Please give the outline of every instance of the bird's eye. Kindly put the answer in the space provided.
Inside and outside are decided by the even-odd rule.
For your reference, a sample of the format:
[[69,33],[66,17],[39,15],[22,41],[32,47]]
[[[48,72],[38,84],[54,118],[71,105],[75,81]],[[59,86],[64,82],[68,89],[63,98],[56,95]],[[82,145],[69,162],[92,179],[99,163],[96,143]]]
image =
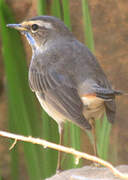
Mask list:
[[31,27],[33,31],[35,31],[40,27],[36,24],[33,24]]

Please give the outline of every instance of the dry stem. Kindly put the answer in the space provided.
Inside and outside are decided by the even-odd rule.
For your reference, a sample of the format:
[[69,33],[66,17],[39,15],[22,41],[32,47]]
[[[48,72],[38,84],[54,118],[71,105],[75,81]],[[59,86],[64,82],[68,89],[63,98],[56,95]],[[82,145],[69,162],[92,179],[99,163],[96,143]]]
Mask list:
[[108,162],[101,159],[97,157],[90,155],[86,153],[80,152],[72,148],[69,148],[64,146],[49,142],[45,140],[37,138],[29,137],[31,136],[27,137],[21,135],[17,135],[12,133],[9,133],[4,131],[0,131],[0,136],[6,137],[10,138],[15,139],[15,144],[14,142],[12,147],[14,147],[14,146],[18,140],[26,142],[31,142],[29,143],[37,144],[41,145],[46,148],[48,147],[56,150],[68,153],[73,155],[78,159],[83,158],[100,164],[110,169],[114,175],[122,179],[124,179],[128,180],[128,174],[125,174],[120,172]]

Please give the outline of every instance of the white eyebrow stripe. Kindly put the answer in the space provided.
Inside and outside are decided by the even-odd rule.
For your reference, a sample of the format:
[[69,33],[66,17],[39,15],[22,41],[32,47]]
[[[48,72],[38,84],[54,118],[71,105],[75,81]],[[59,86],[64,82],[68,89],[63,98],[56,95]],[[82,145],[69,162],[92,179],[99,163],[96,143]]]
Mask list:
[[38,20],[34,21],[35,20],[32,21],[28,21],[27,23],[27,21],[22,23],[23,25],[27,25],[38,24],[39,26],[43,26],[48,29],[53,29],[53,27],[51,23],[49,22],[42,21]]
[[48,29],[53,29],[53,27],[51,23],[49,23],[43,22],[43,25]]

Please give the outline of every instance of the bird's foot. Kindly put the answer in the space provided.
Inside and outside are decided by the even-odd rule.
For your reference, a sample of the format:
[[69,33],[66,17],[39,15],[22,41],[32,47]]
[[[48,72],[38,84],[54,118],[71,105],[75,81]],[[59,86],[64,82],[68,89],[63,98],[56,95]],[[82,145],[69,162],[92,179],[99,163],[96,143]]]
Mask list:
[[63,171],[60,167],[59,170],[57,167],[56,172],[56,174],[58,174],[62,172]]
[[100,167],[102,166],[98,163],[95,162],[90,165],[93,167]]

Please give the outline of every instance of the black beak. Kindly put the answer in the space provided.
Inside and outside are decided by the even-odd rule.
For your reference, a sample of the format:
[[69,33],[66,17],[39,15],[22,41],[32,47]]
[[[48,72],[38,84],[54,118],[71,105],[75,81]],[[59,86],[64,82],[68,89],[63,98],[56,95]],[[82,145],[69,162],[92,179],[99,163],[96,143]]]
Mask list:
[[7,24],[6,26],[10,28],[13,28],[20,31],[26,31],[28,29],[21,24]]

